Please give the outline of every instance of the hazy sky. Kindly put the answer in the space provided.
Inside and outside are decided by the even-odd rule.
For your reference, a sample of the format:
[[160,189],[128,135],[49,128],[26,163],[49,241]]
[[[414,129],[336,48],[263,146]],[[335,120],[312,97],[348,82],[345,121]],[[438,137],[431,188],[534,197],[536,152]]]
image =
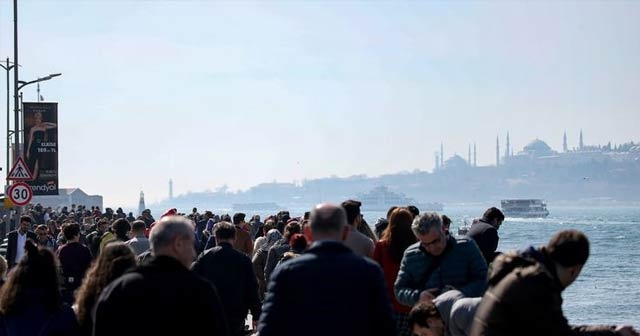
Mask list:
[[[59,101],[59,167],[61,187],[79,187],[91,194],[103,194],[106,206],[136,206],[140,189],[145,191],[148,203],[167,198],[169,177],[174,179],[174,194],[214,189],[226,183],[232,189],[244,189],[258,183],[355,174],[377,175],[417,169],[431,170],[441,141],[445,143],[445,156],[467,153],[468,143],[477,142],[479,165],[495,163],[495,137],[509,131],[516,151],[533,139],[540,138],[560,150],[563,130],[568,132],[570,146],[576,146],[580,128],[584,130],[586,144],[638,141],[640,118],[640,2],[542,2],[314,1],[232,1],[33,1],[21,0],[19,10],[21,80],[30,80],[60,71],[64,75],[41,85],[46,101]],[[0,58],[13,57],[12,2],[0,2]],[[36,86],[24,88],[25,101],[36,101]]]

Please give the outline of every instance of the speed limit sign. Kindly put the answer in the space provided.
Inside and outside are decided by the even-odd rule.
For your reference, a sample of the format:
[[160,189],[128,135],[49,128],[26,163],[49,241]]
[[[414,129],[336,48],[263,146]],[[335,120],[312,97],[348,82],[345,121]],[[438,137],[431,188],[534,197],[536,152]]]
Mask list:
[[33,194],[31,187],[27,184],[23,182],[18,182],[10,186],[8,190],[8,195],[10,199],[14,204],[18,206],[22,206],[26,205],[31,201]]

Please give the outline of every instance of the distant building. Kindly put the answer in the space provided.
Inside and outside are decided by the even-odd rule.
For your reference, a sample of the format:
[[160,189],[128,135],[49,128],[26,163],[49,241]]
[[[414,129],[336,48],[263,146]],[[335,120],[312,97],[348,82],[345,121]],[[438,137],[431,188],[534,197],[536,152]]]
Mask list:
[[[502,157],[500,151],[500,138],[496,138],[495,158],[496,165],[508,168],[527,169],[538,166],[546,167],[552,165],[557,168],[579,164],[603,162],[626,162],[630,163],[640,161],[640,144],[630,142],[615,146],[610,144],[593,146],[585,144],[582,130],[579,131],[578,148],[569,149],[566,132],[562,135],[563,145],[562,152],[555,151],[544,141],[537,139],[530,142],[525,146],[517,154],[513,154],[509,132],[506,139],[507,148]],[[473,163],[471,165],[470,148],[467,161],[456,155],[436,166],[436,170],[446,170],[470,167],[476,167],[476,149],[474,143],[474,154]]]
[[79,188],[59,188],[59,195],[34,196],[31,201],[32,204],[40,204],[44,207],[52,207],[53,209],[66,206],[70,208],[72,204],[83,205],[89,208],[92,206],[96,206],[103,210],[103,197],[100,195],[89,195]]

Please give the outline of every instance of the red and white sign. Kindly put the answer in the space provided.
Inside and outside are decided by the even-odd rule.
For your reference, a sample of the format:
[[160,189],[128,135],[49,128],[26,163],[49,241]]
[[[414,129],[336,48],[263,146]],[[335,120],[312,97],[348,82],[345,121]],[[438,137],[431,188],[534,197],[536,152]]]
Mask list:
[[23,158],[19,156],[9,173],[6,179],[8,180],[21,181],[33,180],[33,175],[29,169]]
[[31,187],[27,184],[23,182],[18,182],[10,186],[8,190],[8,195],[11,201],[17,206],[22,206],[26,205],[32,200],[33,194]]

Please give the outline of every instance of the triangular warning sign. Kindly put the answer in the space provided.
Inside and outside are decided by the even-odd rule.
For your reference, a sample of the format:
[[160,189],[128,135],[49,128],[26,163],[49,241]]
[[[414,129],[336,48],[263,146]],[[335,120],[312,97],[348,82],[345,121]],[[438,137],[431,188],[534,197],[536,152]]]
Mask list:
[[22,181],[33,180],[33,176],[22,157],[18,157],[18,159],[10,171],[8,177],[7,175],[7,180]]

